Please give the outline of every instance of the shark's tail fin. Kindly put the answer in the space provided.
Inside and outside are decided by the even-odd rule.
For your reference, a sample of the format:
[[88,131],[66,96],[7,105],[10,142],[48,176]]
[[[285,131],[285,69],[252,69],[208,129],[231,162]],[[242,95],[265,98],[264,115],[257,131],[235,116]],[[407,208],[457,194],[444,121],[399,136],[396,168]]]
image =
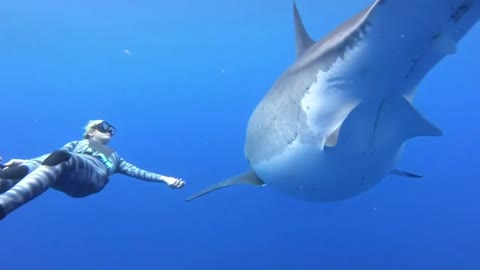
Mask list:
[[234,176],[223,181],[217,183],[191,196],[184,201],[190,201],[205,195],[211,192],[227,187],[232,185],[243,184],[258,186],[262,186],[266,184],[252,171],[247,171],[247,172]]

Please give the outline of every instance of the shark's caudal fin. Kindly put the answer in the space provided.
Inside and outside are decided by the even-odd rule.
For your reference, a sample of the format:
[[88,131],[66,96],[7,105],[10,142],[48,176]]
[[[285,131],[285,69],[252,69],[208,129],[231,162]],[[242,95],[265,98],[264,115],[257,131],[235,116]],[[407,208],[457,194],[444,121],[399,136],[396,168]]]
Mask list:
[[246,172],[241,174],[230,178],[221,182],[219,182],[193,195],[185,200],[186,201],[190,201],[205,195],[209,193],[232,185],[242,184],[258,186],[262,186],[266,184],[259,178],[257,176],[253,171],[248,171]]
[[293,3],[294,15],[295,32],[296,44],[296,52],[297,58],[301,56],[308,48],[314,44],[314,40],[309,36],[305,29],[297,8],[295,2]]

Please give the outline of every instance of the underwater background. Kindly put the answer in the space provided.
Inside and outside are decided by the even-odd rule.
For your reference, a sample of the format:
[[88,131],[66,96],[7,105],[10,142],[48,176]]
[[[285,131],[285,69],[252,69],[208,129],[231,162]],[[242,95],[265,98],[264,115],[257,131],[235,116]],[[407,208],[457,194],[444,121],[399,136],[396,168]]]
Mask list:
[[[424,116],[443,130],[443,137],[420,137],[408,142],[398,168],[425,176],[421,180],[389,176],[369,191],[346,201],[331,203],[308,203],[287,197],[270,189],[239,186],[222,190],[188,203],[183,200],[204,187],[248,169],[243,153],[246,125],[252,111],[277,78],[295,59],[292,0],[260,1],[180,0],[172,1],[14,0],[0,3],[0,80],[1,128],[0,155],[4,160],[36,157],[59,148],[69,141],[80,139],[85,125],[89,119],[106,119],[118,129],[111,144],[126,160],[144,169],[185,179],[187,183],[183,189],[173,191],[163,184],[147,182],[115,174],[104,191],[82,199],[74,199],[54,190],[50,190],[0,221],[0,269],[330,269],[480,269],[480,229],[479,135],[480,95],[478,90],[480,25],[473,28],[459,44],[457,54],[447,57],[428,74],[419,87],[414,104]],[[317,41],[344,21],[371,4],[372,0],[297,0],[297,5],[308,33]]]

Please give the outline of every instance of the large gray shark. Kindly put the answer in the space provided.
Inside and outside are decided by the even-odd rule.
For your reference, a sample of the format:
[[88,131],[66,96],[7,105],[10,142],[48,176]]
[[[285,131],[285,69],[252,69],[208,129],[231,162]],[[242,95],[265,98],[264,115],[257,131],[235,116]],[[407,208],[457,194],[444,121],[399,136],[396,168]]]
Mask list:
[[427,73],[446,56],[455,53],[457,44],[471,29],[480,17],[480,0],[377,0],[369,7],[341,25],[334,31],[316,43],[308,36],[294,2],[297,59],[278,79],[250,116],[246,133],[245,154],[250,166],[250,170],[209,187],[187,199],[191,200],[218,189],[237,184],[246,184],[269,187],[289,196],[312,202],[323,202],[345,200],[368,190],[390,174],[412,177],[417,175],[395,169],[406,140],[420,136],[440,136],[442,132],[422,116],[412,104],[418,86]]

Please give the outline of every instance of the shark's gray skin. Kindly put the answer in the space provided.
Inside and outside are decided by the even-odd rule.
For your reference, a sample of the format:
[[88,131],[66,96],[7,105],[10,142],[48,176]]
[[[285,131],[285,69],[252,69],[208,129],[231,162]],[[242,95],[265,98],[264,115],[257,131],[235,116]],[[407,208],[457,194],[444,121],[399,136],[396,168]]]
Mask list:
[[307,201],[322,202],[345,200],[368,190],[390,174],[412,177],[420,176],[395,169],[404,144],[409,139],[420,136],[439,136],[443,133],[435,126],[427,121],[412,105],[416,90],[427,73],[446,56],[455,52],[457,43],[468,33],[480,17],[480,0],[377,0],[369,7],[341,25],[334,31],[316,43],[307,35],[294,3],[294,16],[296,35],[297,59],[278,79],[251,115],[246,132],[245,155],[250,165],[250,170],[207,188],[187,199],[192,200],[217,189],[236,184],[248,184],[269,187],[287,195]]

